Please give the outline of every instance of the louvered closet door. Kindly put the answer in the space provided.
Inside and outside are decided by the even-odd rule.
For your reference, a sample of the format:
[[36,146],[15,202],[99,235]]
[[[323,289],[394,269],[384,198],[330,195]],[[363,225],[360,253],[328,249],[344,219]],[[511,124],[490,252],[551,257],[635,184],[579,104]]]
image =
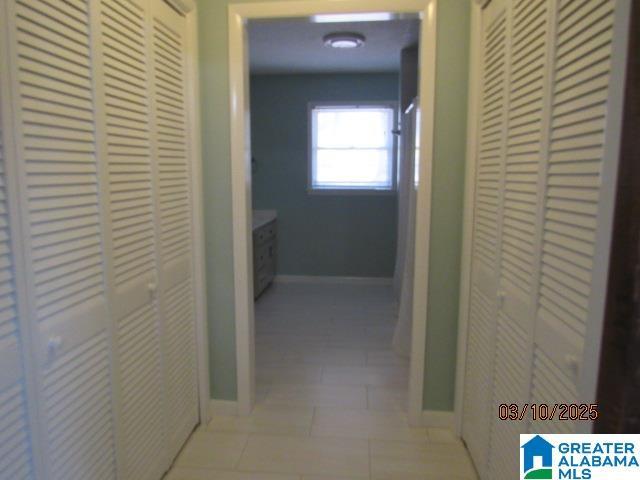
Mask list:
[[[508,73],[506,131],[504,160],[505,168],[503,188],[502,235],[499,247],[500,262],[499,310],[497,322],[491,435],[490,439],[489,466],[490,477],[497,479],[517,478],[519,474],[519,433],[527,433],[528,421],[500,421],[497,414],[500,404],[526,404],[529,398],[530,355],[535,315],[537,264],[537,246],[539,242],[539,214],[545,162],[543,152],[543,118],[545,109],[544,94],[550,74],[547,51],[551,1],[547,0],[509,2],[507,16],[509,25],[508,46]],[[509,456],[504,452],[516,452]]]
[[[623,86],[612,84],[612,57],[625,53],[613,50],[614,22],[628,4],[623,0],[508,0],[505,5],[492,0],[483,12],[484,45],[483,86],[480,115],[475,207],[472,293],[470,305],[467,372],[465,384],[464,437],[483,479],[510,479],[518,475],[518,432],[571,433],[577,426],[569,421],[530,421],[530,411],[522,421],[508,422],[497,420],[498,404],[552,404],[586,402],[592,393],[581,391],[581,373],[586,339],[595,315],[589,310],[594,298],[594,282],[605,283],[606,271],[595,272],[594,264],[598,238],[606,238],[605,227],[597,222],[600,209],[612,200],[604,197],[601,172],[616,162],[615,154],[607,158],[604,153],[611,116],[607,109],[612,93]],[[494,286],[490,264],[497,266],[497,308],[492,304],[491,290]],[[483,404],[485,392],[481,385],[490,391],[494,406],[488,413]],[[490,433],[475,415],[489,415]],[[501,37],[504,50],[498,48],[496,39]],[[497,87],[504,78],[504,90]]]
[[[550,135],[543,216],[543,232],[537,320],[533,364],[532,401],[571,402],[581,398],[578,388],[578,380],[582,364],[590,298],[596,274],[593,263],[596,241],[598,210],[603,202],[600,174],[605,163],[616,159],[604,157],[605,135],[607,127],[607,99],[612,89],[621,89],[620,85],[611,85],[611,67],[613,27],[617,2],[613,0],[576,2],[559,0],[556,8],[557,28],[554,37],[552,65],[554,80],[551,92]],[[570,422],[540,422],[531,426],[532,431],[571,432],[576,427]]]
[[[0,366],[0,479],[5,480],[34,479],[34,471],[32,462],[30,424],[27,405],[26,382],[22,359],[23,348],[21,326],[19,321],[17,293],[14,278],[15,263],[12,245],[12,233],[16,233],[17,227],[11,219],[9,209],[9,196],[6,173],[5,150],[5,136],[8,132],[3,128],[2,116],[9,118],[10,112],[6,109],[0,115]],[[0,85],[4,85],[7,80],[5,76],[6,71],[1,71],[0,76]],[[5,99],[0,92],[0,106],[6,107]],[[0,4],[0,12],[4,14],[4,5]],[[0,61],[0,68],[5,69],[5,63]]]
[[25,252],[29,310],[26,314],[36,333],[40,409],[43,415],[42,424],[45,466],[50,479],[114,479],[115,473],[114,435],[110,358],[111,352],[101,233],[103,227],[100,206],[91,61],[88,2],[80,0],[59,1],[47,0],[16,0],[8,2],[10,23],[11,83],[19,184],[22,247]]
[[153,95],[154,119],[154,159],[158,192],[156,202],[159,219],[160,275],[160,294],[164,325],[165,377],[170,455],[176,455],[198,422],[197,367],[192,251],[193,239],[190,189],[189,128],[186,106],[186,19],[162,0],[153,0],[152,23]]
[[145,0],[98,0],[94,4],[96,34],[94,45],[101,72],[98,79],[100,85],[101,127],[105,132],[103,150],[107,167],[109,231],[108,252],[113,303],[112,312],[114,325],[115,365],[119,385],[117,399],[119,414],[123,478],[133,480],[158,479],[169,465],[165,408],[165,389],[163,372],[162,331],[157,295],[158,257],[154,211],[155,193],[152,163],[152,147],[151,62],[148,55],[150,3]]
[[495,0],[483,11],[482,84],[479,125],[480,139],[476,155],[477,165],[472,254],[472,280],[469,311],[469,322],[463,417],[463,436],[478,470],[483,475],[487,470],[487,461],[492,411],[492,391],[497,310],[498,268],[499,258],[497,252],[500,235],[501,187],[504,168],[503,156],[506,82],[506,43],[507,25],[504,0]]

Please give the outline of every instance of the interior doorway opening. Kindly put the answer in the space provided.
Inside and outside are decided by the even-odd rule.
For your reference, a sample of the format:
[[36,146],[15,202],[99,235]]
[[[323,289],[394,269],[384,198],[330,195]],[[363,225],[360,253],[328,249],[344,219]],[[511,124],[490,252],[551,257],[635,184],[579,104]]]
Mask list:
[[[252,143],[248,121],[254,114],[250,100],[249,37],[246,24],[254,20],[271,20],[296,17],[316,20],[318,15],[346,15],[349,19],[361,14],[371,14],[370,7],[364,7],[357,2],[346,2],[338,7],[332,5],[328,7],[310,3],[288,11],[286,5],[272,4],[263,7],[240,5],[230,7],[230,38],[232,105],[232,152],[234,199],[234,244],[241,247],[234,252],[236,299],[236,323],[238,362],[238,411],[241,415],[250,413],[255,403],[265,393],[256,388],[256,380],[262,374],[256,370],[256,332],[253,297],[262,287],[260,277],[254,277],[254,262],[261,260],[258,253],[254,254],[252,187],[251,177],[254,169],[259,169],[261,160],[249,147]],[[429,215],[431,152],[427,149],[414,149],[411,165],[419,169],[410,182],[415,200],[415,230],[405,237],[415,238],[415,249],[410,276],[412,285],[405,286],[411,293],[405,307],[410,333],[406,349],[410,359],[407,371],[408,397],[406,409],[413,424],[422,424],[424,367],[424,340],[426,332],[426,301],[428,261]],[[420,126],[416,128],[412,140],[419,139],[418,144],[431,145],[433,132],[433,100],[435,60],[435,1],[420,2],[393,2],[378,8],[392,19],[409,15],[420,20],[419,61],[424,67],[425,75],[419,75],[416,83],[422,93],[422,99],[416,99],[412,115],[422,111]],[[306,194],[322,196],[328,192],[314,191],[314,181],[332,181],[331,174],[344,180],[345,172],[328,171],[325,164],[332,164],[331,159],[323,165],[322,161],[310,166]],[[395,296],[392,285],[396,282],[387,280],[390,304],[399,303],[401,295]],[[395,192],[400,178],[396,169],[390,176]],[[317,375],[317,370],[301,370],[300,376]],[[284,283],[276,283],[276,287],[269,293],[285,290]],[[381,296],[373,292],[362,294],[370,300]],[[347,195],[360,196],[364,193],[355,188]],[[396,252],[394,247],[391,264],[396,271]],[[314,133],[309,131],[309,145],[314,145]],[[354,107],[343,100],[342,104],[333,106]],[[399,143],[394,136],[394,156]],[[384,174],[374,179],[384,184]],[[326,151],[317,156],[327,160]],[[309,116],[313,119],[313,108],[309,106]],[[414,289],[421,291],[419,296],[412,295]],[[314,152],[309,152],[310,162],[314,157]],[[394,272],[386,276],[390,280]],[[378,287],[382,281],[377,277]],[[377,192],[382,197],[386,192]],[[343,286],[346,279],[340,278]],[[279,119],[274,115],[273,122]],[[327,146],[317,145],[321,149]]]

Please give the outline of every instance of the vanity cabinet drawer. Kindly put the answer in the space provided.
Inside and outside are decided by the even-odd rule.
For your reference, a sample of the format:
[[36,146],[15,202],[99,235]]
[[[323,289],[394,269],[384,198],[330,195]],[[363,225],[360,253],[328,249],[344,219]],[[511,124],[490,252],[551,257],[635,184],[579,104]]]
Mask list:
[[276,223],[277,222],[273,221],[259,228],[254,231],[253,236],[254,245],[258,246],[263,244],[272,240],[276,237],[277,233],[277,228]]
[[265,266],[272,263],[275,263],[275,242],[270,242],[254,248],[254,266],[256,270],[262,269]]

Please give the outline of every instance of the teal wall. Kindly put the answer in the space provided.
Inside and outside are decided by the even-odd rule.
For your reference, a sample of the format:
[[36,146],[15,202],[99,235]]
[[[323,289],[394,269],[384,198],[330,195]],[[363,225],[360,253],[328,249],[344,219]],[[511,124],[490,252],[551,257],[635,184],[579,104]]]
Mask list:
[[[470,0],[440,0],[438,8],[438,57],[434,178],[435,182],[431,256],[431,290],[429,310],[425,387],[425,409],[451,410],[453,406],[459,265],[457,257],[460,251],[466,99],[467,63]],[[232,400],[236,398],[236,369],[233,289],[231,179],[230,151],[227,4],[241,2],[226,0],[198,0],[203,157],[203,178],[205,215],[207,290],[212,398]],[[450,200],[451,204],[445,204],[442,200]]]
[[466,145],[467,105],[470,19],[470,4],[464,0],[439,0],[438,5],[436,88],[432,206],[431,219],[430,262],[424,400],[425,410],[452,410],[454,399],[460,271]]
[[259,75],[251,77],[251,118],[252,154],[255,159],[252,179],[254,208],[278,210],[278,252],[277,269],[279,274],[372,277],[391,277],[394,271],[397,224],[397,195],[320,195],[307,193],[308,155],[308,103],[312,101],[398,101],[398,77],[394,74],[324,75]]

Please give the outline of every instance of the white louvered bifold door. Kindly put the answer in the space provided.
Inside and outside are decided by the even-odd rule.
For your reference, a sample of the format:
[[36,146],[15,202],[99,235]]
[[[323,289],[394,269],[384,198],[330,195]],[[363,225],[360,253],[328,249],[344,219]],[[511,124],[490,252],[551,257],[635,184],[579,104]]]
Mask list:
[[[190,149],[191,129],[187,95],[187,17],[162,0],[2,0],[3,28],[1,87],[3,121],[10,120],[11,134],[0,133],[0,261],[0,479],[36,478],[70,480],[160,480],[199,421],[197,371]],[[4,138],[11,138],[11,198],[7,199]],[[29,332],[30,351],[21,351],[22,325]],[[20,243],[20,255],[12,256],[10,232]],[[13,205],[16,225],[9,225],[7,201]]]
[[153,105],[155,121],[153,135],[154,141],[154,158],[158,192],[156,199],[159,221],[160,275],[159,279],[161,304],[164,324],[165,380],[170,454],[176,455],[198,421],[197,366],[193,274],[193,236],[190,186],[189,135],[186,88],[186,19],[162,0],[154,0],[152,14]]
[[107,246],[110,280],[112,286],[115,358],[114,365],[118,381],[116,400],[119,416],[119,440],[122,478],[129,480],[150,480],[160,478],[170,463],[167,447],[167,420],[165,412],[166,387],[164,381],[162,327],[157,295],[158,259],[156,219],[154,214],[156,189],[154,185],[152,138],[153,120],[151,100],[152,70],[149,52],[150,38],[150,2],[146,0],[94,0],[95,51],[97,60],[98,102],[102,106],[99,124],[104,133],[102,148],[108,187],[105,196],[108,212]]
[[[591,294],[601,294],[591,288],[599,277],[607,274],[594,269],[599,208],[604,204],[601,173],[607,163],[616,162],[617,155],[607,158],[605,152],[608,118],[607,103],[613,89],[623,89],[611,83],[612,63],[613,50],[614,24],[616,13],[625,2],[612,0],[580,2],[558,0],[556,7],[556,27],[551,66],[554,78],[550,94],[548,164],[545,177],[546,187],[542,220],[541,268],[533,363],[532,400],[568,403],[582,399],[579,384],[588,325]],[[576,426],[570,422],[537,422],[531,427],[532,431],[572,432]]]
[[497,321],[493,394],[488,472],[491,478],[514,478],[518,477],[519,455],[505,455],[505,452],[519,452],[519,434],[527,432],[528,421],[502,421],[497,417],[500,404],[524,405],[529,399],[530,346],[535,316],[536,247],[539,243],[538,232],[538,214],[541,203],[540,189],[544,166],[542,150],[543,140],[544,93],[549,77],[547,53],[549,22],[549,0],[509,2],[507,14],[510,32],[507,37],[508,79],[506,102],[504,167],[505,171],[502,195],[502,237],[497,249],[500,256],[499,310]]
[[116,473],[108,299],[106,294],[102,235],[103,225],[101,216],[92,75],[88,2],[80,0],[59,1],[17,0],[8,3],[11,74],[12,101],[16,147],[17,184],[19,188],[21,235],[29,307],[26,313],[35,334],[41,423],[46,449],[43,459],[48,479],[113,479]]
[[463,437],[480,474],[486,473],[492,409],[492,390],[497,308],[498,268],[499,257],[495,246],[499,243],[500,231],[501,189],[504,173],[504,132],[506,81],[506,48],[507,22],[505,11],[506,0],[493,1],[483,14],[482,37],[482,61],[483,73],[478,126],[480,139],[476,156],[477,164],[472,253],[472,282],[470,296],[468,342],[465,381],[463,421]]
[[[551,404],[550,413],[554,404],[592,402],[594,392],[585,390],[585,378],[598,372],[584,372],[586,345],[599,343],[597,296],[604,293],[592,286],[606,282],[606,268],[595,269],[596,258],[606,258],[608,241],[606,214],[600,210],[612,204],[613,189],[603,190],[603,171],[615,172],[618,151],[606,156],[607,141],[615,144],[617,133],[609,130],[619,112],[608,111],[612,95],[622,89],[622,79],[612,83],[612,62],[625,56],[624,40],[614,49],[615,28],[625,32],[624,17],[629,5],[627,0],[492,0],[482,11],[483,36],[481,105],[478,129],[477,167],[473,247],[473,273],[470,303],[464,406],[463,434],[482,479],[507,480],[518,476],[519,432],[571,433],[578,427],[574,422],[555,419],[532,422],[530,409],[521,421],[498,420],[499,404]],[[491,399],[491,408],[485,406],[487,390]]]
[[[24,352],[23,329],[19,317],[25,313],[20,311],[15,275],[15,255],[12,238],[16,238],[18,227],[15,216],[10,211],[9,185],[7,181],[7,156],[11,155],[9,133],[3,124],[5,118],[9,123],[11,113],[6,102],[7,88],[7,66],[5,56],[0,51],[0,132],[0,480],[25,480],[34,478],[35,471],[32,456],[32,441],[29,424],[34,420],[30,417],[27,402],[27,389],[23,359]],[[0,15],[5,15],[4,4],[0,4]]]

